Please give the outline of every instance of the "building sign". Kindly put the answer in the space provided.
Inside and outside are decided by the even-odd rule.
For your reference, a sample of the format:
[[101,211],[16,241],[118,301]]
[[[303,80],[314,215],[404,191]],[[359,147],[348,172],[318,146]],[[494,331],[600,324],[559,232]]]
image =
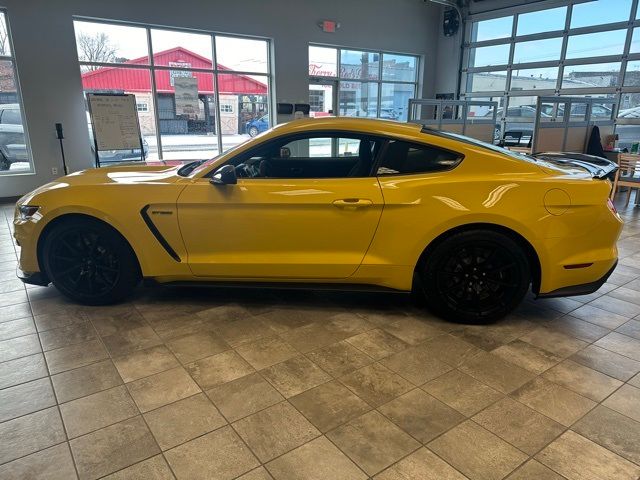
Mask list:
[[[183,70],[169,70],[170,81],[170,85],[175,87],[175,79],[178,78],[188,77],[192,77],[192,72]],[[170,67],[187,68],[191,68],[191,63],[187,62],[168,62],[168,66]]]
[[331,66],[327,67],[323,65],[311,63],[309,65],[309,76],[333,77],[337,76],[336,75],[335,68],[335,63],[332,71]]
[[176,115],[186,115],[193,119],[197,119],[199,112],[198,85],[198,78],[179,76],[174,78],[175,104]]

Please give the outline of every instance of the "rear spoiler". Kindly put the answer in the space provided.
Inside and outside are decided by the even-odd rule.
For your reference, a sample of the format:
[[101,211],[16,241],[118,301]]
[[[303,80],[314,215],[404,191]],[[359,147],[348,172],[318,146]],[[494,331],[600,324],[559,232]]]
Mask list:
[[588,171],[593,178],[601,179],[612,178],[618,168],[616,163],[605,158],[585,154],[575,153],[564,153],[551,152],[547,153],[541,153],[533,155],[535,158],[559,165],[578,167]]

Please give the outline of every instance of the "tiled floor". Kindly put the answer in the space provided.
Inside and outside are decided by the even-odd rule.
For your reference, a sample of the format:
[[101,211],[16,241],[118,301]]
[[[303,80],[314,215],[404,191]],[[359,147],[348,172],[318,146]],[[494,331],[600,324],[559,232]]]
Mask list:
[[5,206],[0,218],[0,478],[111,479],[354,479],[404,480],[507,479],[633,480],[640,476],[640,207],[623,211],[627,224],[620,243],[621,263],[609,282],[596,294],[577,298],[527,302],[511,317],[491,326],[467,326],[445,323],[416,308],[404,296],[216,289],[141,289],[130,303],[106,308],[81,307],[64,301],[53,288],[25,288],[15,277],[16,253],[10,235],[11,209]]

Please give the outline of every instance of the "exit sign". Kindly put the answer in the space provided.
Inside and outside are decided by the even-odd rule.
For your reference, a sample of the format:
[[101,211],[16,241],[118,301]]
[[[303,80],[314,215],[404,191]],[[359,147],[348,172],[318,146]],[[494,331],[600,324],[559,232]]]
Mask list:
[[340,26],[337,22],[330,20],[325,20],[321,22],[321,26],[322,30],[326,33],[335,33],[336,29]]

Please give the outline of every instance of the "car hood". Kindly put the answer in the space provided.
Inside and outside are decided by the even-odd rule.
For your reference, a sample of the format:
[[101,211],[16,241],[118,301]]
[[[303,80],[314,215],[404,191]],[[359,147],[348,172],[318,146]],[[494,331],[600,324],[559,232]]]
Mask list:
[[121,165],[110,167],[87,169],[61,177],[38,188],[22,197],[17,204],[26,204],[37,195],[54,190],[66,188],[126,184],[138,185],[143,184],[168,184],[177,182],[181,177],[176,173],[179,167],[163,165],[143,165],[137,164]]

